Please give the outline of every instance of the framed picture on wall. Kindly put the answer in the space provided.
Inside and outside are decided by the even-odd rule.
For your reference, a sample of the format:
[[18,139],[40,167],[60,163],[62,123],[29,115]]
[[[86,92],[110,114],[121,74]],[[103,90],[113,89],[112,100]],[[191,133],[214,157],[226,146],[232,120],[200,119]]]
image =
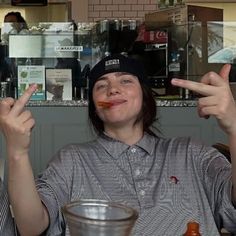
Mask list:
[[18,97],[20,97],[28,87],[32,84],[37,84],[37,89],[35,93],[31,96],[30,100],[45,100],[46,96],[45,91],[45,66],[41,65],[37,66],[30,66],[26,65],[28,66],[18,66]]
[[72,100],[72,70],[70,69],[61,69],[47,68],[46,71],[46,96],[47,100]]

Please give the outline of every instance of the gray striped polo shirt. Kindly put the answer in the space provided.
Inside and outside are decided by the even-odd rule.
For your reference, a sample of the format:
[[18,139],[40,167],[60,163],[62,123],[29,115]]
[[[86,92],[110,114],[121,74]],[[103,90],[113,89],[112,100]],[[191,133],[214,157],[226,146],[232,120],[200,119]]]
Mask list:
[[44,172],[40,174],[36,181],[38,191],[43,202],[47,207],[50,217],[50,225],[45,235],[55,236],[60,235],[69,235],[61,211],[62,206],[72,201],[80,199],[103,199],[118,202],[135,208],[140,214],[133,231],[133,236],[180,236],[185,232],[187,223],[193,220],[199,222],[202,236],[219,236],[219,228],[223,227],[232,232],[236,232],[236,210],[231,203],[230,195],[232,186],[231,177],[231,165],[217,150],[187,138],[176,138],[170,139],[158,138],[145,134],[141,140],[134,145],[130,146],[104,135],[100,136],[94,141],[82,144],[70,144],[61,149],[53,158]]
[[168,139],[158,138],[145,134],[137,144],[130,146],[104,135],[100,136],[97,140],[83,144],[73,144],[61,149],[51,161],[37,181],[37,188],[41,198],[50,213],[50,226],[48,230],[48,235],[61,235],[64,230],[65,226],[60,209],[65,204],[78,199],[102,199],[119,202],[135,208],[140,214],[133,231],[134,236],[180,236],[185,232],[187,223],[191,220],[199,222],[202,235],[211,236],[219,235],[218,229],[223,226],[232,232],[236,232],[236,210],[231,203],[230,197],[232,185],[231,180],[231,165],[218,151],[193,141],[189,138],[178,138]]
[[10,209],[9,205],[10,206],[7,190],[7,186],[5,186],[1,178],[0,179],[0,236],[12,236],[17,235],[17,231],[16,226],[13,219],[11,215]]

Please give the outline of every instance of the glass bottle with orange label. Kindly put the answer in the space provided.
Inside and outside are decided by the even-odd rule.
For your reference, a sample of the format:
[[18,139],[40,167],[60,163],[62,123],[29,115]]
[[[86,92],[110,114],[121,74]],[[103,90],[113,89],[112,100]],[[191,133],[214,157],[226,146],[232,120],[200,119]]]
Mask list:
[[199,223],[192,221],[190,222],[188,222],[187,226],[187,228],[186,232],[182,235],[185,236],[201,236],[199,229]]

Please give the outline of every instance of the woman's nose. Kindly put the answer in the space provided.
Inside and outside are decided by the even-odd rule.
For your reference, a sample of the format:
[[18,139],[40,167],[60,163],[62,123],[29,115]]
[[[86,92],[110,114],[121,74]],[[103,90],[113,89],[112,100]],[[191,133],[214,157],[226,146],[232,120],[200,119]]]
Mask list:
[[120,93],[120,91],[119,86],[118,86],[115,84],[109,84],[108,89],[108,94],[110,95]]

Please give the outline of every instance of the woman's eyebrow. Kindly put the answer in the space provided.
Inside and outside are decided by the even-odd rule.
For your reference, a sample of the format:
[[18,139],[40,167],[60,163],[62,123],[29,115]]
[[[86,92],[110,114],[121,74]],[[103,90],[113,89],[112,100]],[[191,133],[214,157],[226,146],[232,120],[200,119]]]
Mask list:
[[[115,75],[119,75],[117,76],[124,75],[132,75],[130,73],[126,72],[115,72]],[[101,78],[106,77],[104,78],[108,77],[106,74],[100,77]]]
[[130,73],[126,72],[117,72],[118,75],[132,75]]
[[96,82],[103,80],[107,80],[109,78],[105,75],[100,77],[99,77]]
[[[117,72],[114,74],[118,76],[127,75],[132,75],[130,73],[126,72]],[[102,80],[107,80],[108,78],[107,74],[104,75],[98,78],[96,82]]]

